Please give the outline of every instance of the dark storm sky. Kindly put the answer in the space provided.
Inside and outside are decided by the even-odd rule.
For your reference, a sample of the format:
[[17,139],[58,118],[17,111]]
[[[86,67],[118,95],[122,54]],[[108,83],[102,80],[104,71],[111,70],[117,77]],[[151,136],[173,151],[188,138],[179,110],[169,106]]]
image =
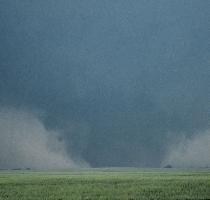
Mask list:
[[210,0],[176,0],[172,1],[164,0],[157,1],[145,0],[87,0],[30,0],[0,0],[0,103],[2,107],[12,106],[16,108],[41,111],[45,113],[41,118],[46,128],[52,130],[58,130],[60,134],[59,140],[65,141],[72,156],[76,158],[81,157],[93,166],[159,166],[169,146],[173,140],[181,135],[188,137],[210,128]]

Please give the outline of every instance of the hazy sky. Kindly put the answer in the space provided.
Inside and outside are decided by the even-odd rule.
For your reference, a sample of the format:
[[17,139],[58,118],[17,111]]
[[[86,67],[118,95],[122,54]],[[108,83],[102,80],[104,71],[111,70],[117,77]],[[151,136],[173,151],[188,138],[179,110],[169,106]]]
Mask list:
[[[157,167],[161,165],[171,146],[182,138],[188,139],[198,137],[203,133],[209,135],[210,121],[210,1],[206,0],[158,0],[87,0],[30,0],[0,0],[0,105],[2,109],[9,108],[16,111],[20,110],[29,113],[39,113],[39,120],[47,131],[54,131],[58,133],[57,140],[65,144],[65,148],[73,161],[84,160],[92,167],[113,166],[144,166]],[[24,125],[29,122],[15,115],[7,118],[9,124],[14,122],[14,116],[23,121],[20,124],[24,131],[23,136],[14,141],[19,145],[27,133]],[[6,134],[4,123],[0,123],[0,137]],[[3,155],[4,151],[0,156],[0,167],[4,165]],[[5,153],[12,147],[4,146]]]

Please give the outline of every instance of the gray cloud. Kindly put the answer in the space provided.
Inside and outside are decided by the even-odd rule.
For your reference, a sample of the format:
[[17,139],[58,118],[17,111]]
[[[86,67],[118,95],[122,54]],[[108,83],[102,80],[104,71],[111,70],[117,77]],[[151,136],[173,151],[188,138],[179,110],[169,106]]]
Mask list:
[[193,0],[189,2],[183,1],[129,1],[125,0],[107,1],[75,1],[71,0],[51,1],[2,0],[0,4],[1,21],[0,26],[0,103],[3,107],[11,106],[17,109],[38,110],[46,113],[40,119],[46,129],[52,131],[59,132],[59,138],[67,145],[67,151],[72,159],[85,160],[92,166],[160,166],[168,150],[168,146],[175,137],[183,137],[189,138],[209,128],[210,111],[209,102],[210,97],[209,42],[210,31],[209,26],[210,17],[209,12],[210,2]]

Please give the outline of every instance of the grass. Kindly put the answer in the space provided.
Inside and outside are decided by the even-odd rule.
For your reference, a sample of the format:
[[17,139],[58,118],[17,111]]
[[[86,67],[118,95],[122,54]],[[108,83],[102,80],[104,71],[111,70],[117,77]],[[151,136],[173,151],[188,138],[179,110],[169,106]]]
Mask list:
[[195,170],[155,169],[104,169],[86,170],[56,171],[0,171],[0,200],[52,200],[83,199],[131,199],[152,199],[150,200],[176,199],[183,200],[190,199],[199,200],[210,199],[210,170]]

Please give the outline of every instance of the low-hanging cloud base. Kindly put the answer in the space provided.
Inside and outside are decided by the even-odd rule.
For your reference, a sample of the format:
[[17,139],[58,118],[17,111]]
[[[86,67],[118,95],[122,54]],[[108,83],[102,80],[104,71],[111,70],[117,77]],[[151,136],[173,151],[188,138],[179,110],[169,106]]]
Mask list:
[[[176,166],[205,166],[210,156],[209,149],[205,143],[208,136],[202,136],[202,130],[210,130],[210,44],[210,1],[200,1],[196,0],[186,1],[175,0],[171,1],[162,0],[158,1],[136,0],[79,1],[73,0],[38,0],[34,1],[22,0],[0,0],[0,7],[0,108],[11,107],[16,109],[0,111],[0,168],[26,167],[41,168],[60,168],[78,166],[84,166],[83,159],[93,167],[160,167],[164,160]],[[192,140],[185,139],[180,144],[176,142],[177,138],[197,138]],[[40,117],[30,113],[32,111],[45,113]],[[21,108],[27,108],[25,113]]]

